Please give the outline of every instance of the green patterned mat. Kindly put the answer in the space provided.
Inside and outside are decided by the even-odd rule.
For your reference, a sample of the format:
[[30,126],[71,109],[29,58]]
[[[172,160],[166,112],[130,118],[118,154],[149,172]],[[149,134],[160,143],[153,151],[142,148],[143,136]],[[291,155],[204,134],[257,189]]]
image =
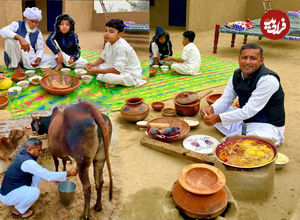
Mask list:
[[[56,105],[77,102],[78,100],[89,101],[99,106],[112,111],[119,111],[124,104],[124,100],[131,97],[138,96],[143,98],[145,102],[149,104],[154,101],[163,101],[173,98],[176,93],[186,90],[193,91],[199,91],[223,85],[225,85],[235,69],[239,66],[236,63],[211,57],[202,57],[202,64],[201,70],[202,74],[198,76],[183,76],[179,75],[173,76],[170,72],[157,74],[153,77],[151,77],[149,83],[140,87],[127,87],[119,86],[109,89],[105,88],[104,84],[96,80],[95,76],[93,76],[93,80],[89,85],[81,83],[77,90],[72,93],[65,96],[57,96],[49,94],[39,85],[37,86],[30,85],[25,91],[22,91],[20,96],[14,99],[10,97],[10,102],[7,108],[11,111],[13,118],[19,117],[33,112],[46,110],[51,108]],[[82,50],[82,56],[90,62],[95,60],[100,56],[99,52]],[[148,60],[141,60],[143,71],[143,78],[146,79],[149,73]],[[5,74],[9,76],[12,74],[12,70],[4,69]],[[41,75],[41,71],[37,70],[38,75]],[[1,91],[0,93],[7,93],[7,91]],[[73,75],[74,71],[70,74]]]

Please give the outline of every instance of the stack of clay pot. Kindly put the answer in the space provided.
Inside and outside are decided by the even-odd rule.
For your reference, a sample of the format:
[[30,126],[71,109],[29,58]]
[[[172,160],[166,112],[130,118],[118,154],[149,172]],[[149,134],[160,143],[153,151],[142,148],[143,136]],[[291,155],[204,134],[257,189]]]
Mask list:
[[172,191],[173,199],[176,205],[183,213],[189,217],[193,218],[202,219],[210,219],[215,218],[223,213],[226,208],[228,199],[227,198],[227,194],[224,188],[226,179],[223,173],[217,168],[210,165],[204,164],[191,164],[181,169],[178,176],[178,180],[175,184]]

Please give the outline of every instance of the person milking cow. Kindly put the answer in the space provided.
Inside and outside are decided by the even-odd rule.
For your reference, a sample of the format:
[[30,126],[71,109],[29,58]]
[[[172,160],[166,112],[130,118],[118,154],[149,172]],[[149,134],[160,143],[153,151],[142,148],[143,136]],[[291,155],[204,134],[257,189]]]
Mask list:
[[39,165],[36,161],[38,157],[42,151],[42,142],[39,140],[34,138],[30,138],[26,143],[23,149],[17,154],[15,158],[8,168],[4,176],[0,190],[0,201],[5,205],[9,206],[13,206],[12,210],[12,217],[18,217],[27,218],[33,214],[33,210],[30,208],[38,198],[40,193],[38,186],[42,179],[49,181],[65,181],[67,177],[72,176],[76,176],[78,172],[77,167],[74,167],[69,170],[65,172],[53,172],[46,169]]
[[43,39],[41,31],[37,27],[42,18],[41,10],[35,7],[31,8],[26,8],[23,13],[24,19],[23,21],[15,21],[10,24],[4,27],[0,30],[0,34],[5,40],[5,45],[4,60],[7,68],[13,68],[15,73],[24,72],[22,66],[27,69],[32,69],[37,68],[41,65],[50,65],[55,68],[56,64],[54,57],[49,55],[43,54]]

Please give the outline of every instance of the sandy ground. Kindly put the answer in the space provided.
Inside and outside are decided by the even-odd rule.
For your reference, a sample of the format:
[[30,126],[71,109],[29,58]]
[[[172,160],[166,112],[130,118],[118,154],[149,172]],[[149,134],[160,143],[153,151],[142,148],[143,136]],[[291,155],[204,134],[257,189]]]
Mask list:
[[[92,219],[141,220],[160,220],[167,219],[166,210],[162,204],[165,196],[177,179],[178,171],[192,162],[161,153],[143,146],[139,142],[145,135],[144,131],[138,130],[135,125],[127,122],[122,119],[119,112],[114,112],[111,117],[113,123],[114,135],[110,154],[114,176],[114,196],[112,202],[108,201],[107,191],[108,181],[106,173],[105,180],[102,212],[98,213],[91,211]],[[252,201],[238,201],[241,213],[240,219],[250,220],[289,220],[294,213],[300,192],[300,165],[298,145],[299,123],[299,109],[300,93],[297,89],[300,71],[300,47],[299,42],[285,40],[273,41],[264,38],[260,43],[265,52],[265,65],[279,74],[286,97],[285,103],[286,113],[286,130],[285,134],[286,140],[277,150],[289,156],[290,160],[289,165],[276,172],[274,183],[274,191],[272,196],[266,200]],[[33,208],[37,214],[30,219],[78,219],[82,212],[83,196],[82,189],[78,177],[70,178],[76,182],[78,187],[73,204],[68,209],[60,204],[56,187],[54,183],[43,182],[40,186],[41,196]],[[237,36],[235,49],[230,47],[231,34],[220,34],[218,53],[216,55],[212,53],[214,30],[205,32],[197,33],[195,42],[202,55],[216,57],[236,62],[240,47],[242,43],[242,36]],[[101,37],[99,33],[89,32],[79,34],[81,48],[88,49],[100,48],[101,44],[94,40]],[[204,134],[212,136],[219,140],[223,137],[215,128],[205,126],[200,117],[196,115],[201,125],[190,134]],[[181,43],[183,29],[169,29],[175,53],[180,53],[183,47]],[[0,204],[0,219],[10,219],[10,209]],[[160,113],[155,112],[151,109],[150,113],[146,120],[161,117]],[[44,160],[44,165],[50,169],[54,169],[52,160]],[[93,187],[91,207],[95,204],[95,191]],[[258,42],[257,37],[249,37],[248,42]],[[173,101],[165,101],[166,107],[173,107]],[[172,220],[183,219],[174,212]],[[214,88],[214,92],[222,92],[224,87]],[[146,58],[149,50],[138,55]],[[201,107],[207,106],[206,101],[202,99]],[[175,145],[181,145],[182,141],[178,141]]]

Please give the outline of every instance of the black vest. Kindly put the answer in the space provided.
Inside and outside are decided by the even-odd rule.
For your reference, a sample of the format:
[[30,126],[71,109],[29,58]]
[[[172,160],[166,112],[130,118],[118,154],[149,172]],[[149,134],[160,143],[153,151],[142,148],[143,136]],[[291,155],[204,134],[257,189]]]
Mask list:
[[30,186],[32,182],[32,174],[25,172],[21,171],[21,166],[24,161],[32,159],[35,160],[38,158],[32,155],[24,149],[15,157],[15,159],[14,160],[8,168],[4,176],[0,191],[1,194],[5,196],[6,195],[13,190],[25,185]]
[[[36,45],[38,37],[40,30],[37,28],[35,32],[29,34],[30,43],[32,47],[35,51],[36,53]],[[27,31],[25,25],[25,21],[18,21],[19,27],[16,33],[24,38],[26,37]],[[11,59],[5,51],[4,52],[4,61],[7,67],[7,69],[11,61]]]
[[[285,124],[284,96],[284,93],[282,89],[281,84],[278,90],[272,95],[270,99],[267,103],[264,108],[251,118],[244,121],[246,123],[253,122],[257,122],[268,123],[278,127],[284,126]],[[239,104],[241,108],[247,103],[252,93],[256,88],[257,83],[260,78],[265,75],[271,75],[275,76],[280,84],[280,79],[278,75],[274,72],[268,69],[262,64],[258,70],[250,75],[248,79],[243,79],[241,75],[241,70],[237,69],[234,73],[233,78],[233,86],[236,93],[239,99]]]

